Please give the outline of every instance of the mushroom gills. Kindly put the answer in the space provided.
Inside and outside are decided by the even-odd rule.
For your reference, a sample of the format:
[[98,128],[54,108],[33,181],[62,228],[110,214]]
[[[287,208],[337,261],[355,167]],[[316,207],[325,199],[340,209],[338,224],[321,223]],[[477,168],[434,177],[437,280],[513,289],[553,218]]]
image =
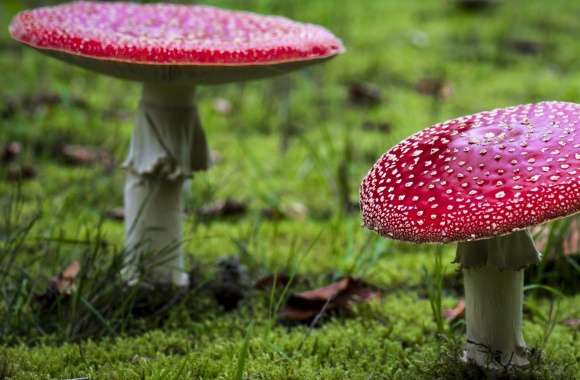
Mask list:
[[[207,143],[193,101],[194,88],[145,83],[128,155],[123,165],[127,172],[125,188],[125,237],[128,253],[124,273],[126,280],[130,283],[141,281],[156,283],[166,283],[182,286],[188,286],[188,277],[185,271],[181,245],[182,233],[181,221],[183,212],[182,199],[182,190],[184,181],[192,176],[194,171],[207,169],[208,163],[208,154]],[[142,275],[148,278],[137,278]]]
[[522,329],[524,267],[539,262],[541,255],[536,249],[531,234],[526,229],[506,235],[483,240],[458,242],[456,262],[461,263],[463,268],[466,308],[467,341],[465,345],[463,360],[476,363],[478,366],[494,371],[506,370],[514,366],[527,366],[529,362],[529,351],[523,338]]

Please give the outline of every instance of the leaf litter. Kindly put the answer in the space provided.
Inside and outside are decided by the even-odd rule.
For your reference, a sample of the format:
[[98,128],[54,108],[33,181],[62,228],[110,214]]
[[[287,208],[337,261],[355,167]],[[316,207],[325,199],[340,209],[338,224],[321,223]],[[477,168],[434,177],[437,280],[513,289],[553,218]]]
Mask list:
[[284,307],[280,310],[279,315],[282,321],[310,324],[315,319],[325,313],[330,314],[349,314],[352,310],[354,305],[358,303],[382,299],[382,291],[377,287],[362,280],[349,277],[345,277],[327,286],[311,290],[291,294],[288,298]]

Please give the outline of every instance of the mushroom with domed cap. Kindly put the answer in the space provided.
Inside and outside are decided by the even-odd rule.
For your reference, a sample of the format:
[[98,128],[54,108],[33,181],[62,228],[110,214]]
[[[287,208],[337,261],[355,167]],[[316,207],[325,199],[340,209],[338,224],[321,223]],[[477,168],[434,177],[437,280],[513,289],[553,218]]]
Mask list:
[[124,79],[138,81],[143,84],[140,105],[127,159],[124,164],[127,171],[125,190],[125,225],[126,245],[129,252],[125,274],[131,283],[140,277],[139,263],[145,252],[155,253],[147,261],[157,262],[151,276],[157,282],[184,286],[188,284],[180,246],[182,210],[180,191],[183,181],[192,176],[193,172],[207,168],[207,146],[194,103],[194,86],[218,84],[270,77],[322,62],[344,51],[341,41],[323,27],[297,22],[281,17],[260,15],[248,12],[230,11],[208,6],[163,4],[105,3],[81,1],[21,12],[13,19],[9,29],[13,38],[53,57],[101,73]]
[[464,359],[492,371],[529,364],[529,354],[522,333],[522,314],[524,269],[542,259],[527,228],[542,223],[580,212],[580,104],[551,101],[486,111],[440,123],[414,134],[389,150],[375,163],[361,184],[360,195],[364,226],[390,238],[419,243],[439,243],[458,242],[456,260],[463,268],[466,306],[467,341],[464,350]]

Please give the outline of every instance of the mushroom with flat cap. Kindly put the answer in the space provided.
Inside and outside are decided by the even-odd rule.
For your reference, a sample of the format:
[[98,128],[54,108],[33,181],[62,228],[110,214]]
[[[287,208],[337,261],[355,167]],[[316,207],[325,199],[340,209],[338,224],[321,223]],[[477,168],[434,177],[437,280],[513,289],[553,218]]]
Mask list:
[[195,108],[194,86],[218,84],[270,77],[322,62],[344,51],[341,41],[323,27],[295,22],[283,17],[264,16],[248,12],[229,11],[213,7],[164,4],[145,5],[126,3],[75,2],[21,12],[13,19],[9,29],[13,38],[46,54],[90,70],[120,78],[142,82],[142,95],[128,155],[124,163],[127,173],[125,189],[125,225],[126,245],[130,252],[126,275],[131,282],[140,276],[137,263],[144,252],[157,252],[151,260],[158,262],[152,276],[156,282],[186,286],[188,282],[180,246],[182,210],[180,192],[183,181],[196,171],[206,169],[208,165],[206,140]]
[[522,313],[524,268],[542,259],[527,228],[542,223],[580,212],[580,104],[564,102],[542,102],[482,112],[440,123],[417,133],[387,151],[373,166],[362,182],[360,194],[364,225],[384,236],[404,241],[441,243],[458,242],[456,260],[463,268],[466,305],[467,340],[464,350],[464,359],[492,371],[529,364],[528,350],[522,335]]

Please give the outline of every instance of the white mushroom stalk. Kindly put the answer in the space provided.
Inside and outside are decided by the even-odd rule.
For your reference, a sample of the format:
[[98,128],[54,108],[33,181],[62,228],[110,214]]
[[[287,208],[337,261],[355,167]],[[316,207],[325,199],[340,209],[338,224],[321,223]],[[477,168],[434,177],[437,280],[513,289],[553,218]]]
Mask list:
[[181,192],[184,180],[192,176],[193,171],[206,169],[207,165],[207,145],[193,101],[194,91],[192,87],[146,83],[144,87],[128,156],[124,163],[127,173],[124,196],[126,222],[125,226],[126,246],[128,252],[125,275],[129,282],[135,282],[144,274],[148,277],[140,280],[184,286],[188,286],[188,276],[185,270],[182,243],[182,224],[183,212]]
[[465,290],[467,339],[465,346],[463,359],[492,371],[503,371],[513,366],[525,366],[529,364],[528,350],[522,334],[524,267],[538,262],[541,257],[534,244],[529,232],[525,230],[507,235],[484,240],[460,242],[458,244],[456,261],[462,264]]

